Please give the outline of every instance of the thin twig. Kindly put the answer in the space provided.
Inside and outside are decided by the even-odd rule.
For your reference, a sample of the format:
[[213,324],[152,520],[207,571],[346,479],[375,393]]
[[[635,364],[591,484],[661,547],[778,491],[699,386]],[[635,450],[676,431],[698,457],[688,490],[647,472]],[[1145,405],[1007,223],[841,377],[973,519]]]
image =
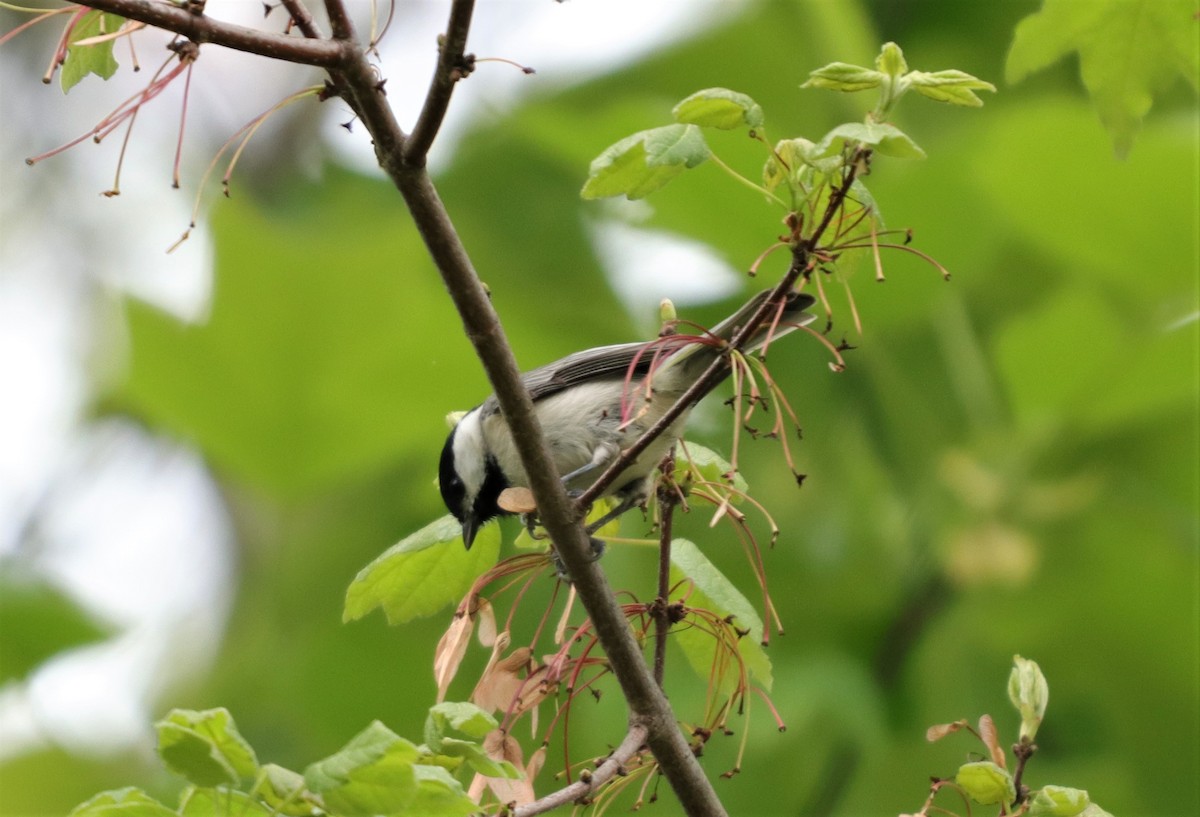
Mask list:
[[330,22],[333,38],[340,41],[351,42],[355,40],[355,33],[352,23],[342,0],[325,0],[326,13]]
[[1026,766],[1029,760],[1037,752],[1037,745],[1030,742],[1022,741],[1012,745],[1012,750],[1017,759],[1017,766],[1013,776],[1013,784],[1017,795],[1011,806],[1014,810],[1022,804],[1029,796],[1029,789],[1022,782]]
[[657,595],[654,604],[655,631],[653,672],[656,683],[662,688],[664,682],[667,639],[671,625],[670,596],[670,569],[674,511],[679,502],[680,498],[672,477],[675,467],[675,449],[673,445],[659,467],[664,478],[658,492],[658,499],[660,534]]
[[290,16],[295,25],[306,38],[317,39],[322,39],[321,33],[317,28],[313,17],[301,0],[280,0],[283,6]]
[[85,6],[98,10],[108,12],[182,35],[197,44],[210,43],[282,61],[335,69],[349,58],[345,44],[325,39],[309,39],[268,32],[214,19],[202,14],[194,13],[187,8],[160,0],[87,0]]
[[414,165],[423,165],[433,141],[442,124],[455,86],[466,74],[464,55],[475,0],[453,0],[446,32],[439,40],[439,62],[432,78],[421,112],[411,133],[404,155],[405,162]]
[[627,762],[640,751],[646,743],[647,731],[643,726],[632,726],[619,746],[591,774],[588,780],[579,780],[563,788],[532,803],[516,807],[511,813],[513,817],[532,817],[580,800],[586,797],[602,785],[623,772]]

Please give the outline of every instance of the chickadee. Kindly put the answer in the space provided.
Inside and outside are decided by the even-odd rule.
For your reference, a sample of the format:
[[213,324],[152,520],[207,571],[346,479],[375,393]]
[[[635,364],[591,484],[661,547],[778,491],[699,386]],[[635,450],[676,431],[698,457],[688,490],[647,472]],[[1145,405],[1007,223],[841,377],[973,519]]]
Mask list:
[[[654,341],[603,346],[578,352],[522,375],[556,466],[568,491],[581,492],[631,443],[656,422],[725,350],[725,345],[771,293],[763,290],[704,335]],[[442,452],[439,470],[439,487],[447,508],[462,524],[463,542],[469,550],[480,527],[495,517],[509,514],[497,504],[501,493],[509,487],[528,487],[527,477],[496,397],[492,395],[462,418],[449,435]],[[655,469],[670,447],[679,439],[691,406],[602,493],[618,500],[608,520],[647,500]],[[816,317],[801,311],[815,302],[810,295],[792,292],[786,297],[774,338]],[[749,353],[768,340],[775,313],[771,312],[764,324],[744,347]]]

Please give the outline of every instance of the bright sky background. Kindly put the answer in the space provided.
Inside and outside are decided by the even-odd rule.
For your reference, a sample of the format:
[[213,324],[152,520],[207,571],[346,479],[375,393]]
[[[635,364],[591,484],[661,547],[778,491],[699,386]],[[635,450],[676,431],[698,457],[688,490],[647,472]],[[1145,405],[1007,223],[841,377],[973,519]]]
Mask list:
[[[39,670],[29,683],[0,689],[0,759],[50,743],[102,754],[151,744],[150,722],[158,697],[176,680],[203,670],[215,654],[228,612],[236,567],[232,528],[205,465],[196,454],[119,419],[89,420],[89,395],[122,367],[120,299],[133,294],[188,320],[203,320],[208,304],[212,255],[202,213],[199,227],[177,252],[165,253],[187,225],[204,166],[221,142],[252,117],[317,76],[297,82],[295,69],[207,46],[193,81],[181,191],[169,189],[180,92],[173,88],[153,103],[170,113],[140,117],[116,199],[97,195],[112,186],[118,136],[98,147],[88,142],[29,169],[22,160],[84,132],[143,83],[161,58],[162,37],[139,35],[140,75],[123,71],[107,83],[90,76],[64,98],[58,85],[38,81],[61,23],[51,23],[0,49],[0,187],[0,386],[7,397],[0,401],[0,559],[21,549],[38,571],[69,592],[121,634],[109,642],[61,656]],[[474,115],[501,113],[532,91],[577,83],[738,12],[742,3],[624,0],[552,2],[480,0],[468,49],[480,56],[502,56],[537,69],[533,77],[501,63],[486,63],[459,89],[433,157],[443,156]],[[640,313],[667,294],[681,302],[725,295],[735,274],[706,248],[636,226],[645,211],[625,206],[589,228],[623,302]],[[390,100],[406,126],[414,119],[434,63],[436,35],[444,25],[447,2],[403,2],[381,51]],[[350,117],[343,104],[324,107],[321,134],[340,162],[375,173],[374,156],[361,127],[350,135],[338,124]],[[208,0],[210,16],[262,26],[262,5],[255,0]],[[637,274],[646,269],[684,269],[703,291],[683,291],[683,282]],[[316,153],[279,166],[293,173],[316,172]],[[25,19],[3,12],[0,23],[5,31]],[[365,32],[369,6],[352,2]]]

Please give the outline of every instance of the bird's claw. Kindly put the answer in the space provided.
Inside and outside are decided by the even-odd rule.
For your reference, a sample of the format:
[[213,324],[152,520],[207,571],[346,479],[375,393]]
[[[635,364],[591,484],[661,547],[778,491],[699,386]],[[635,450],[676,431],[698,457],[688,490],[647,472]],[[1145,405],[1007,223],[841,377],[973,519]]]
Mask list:
[[[551,549],[551,558],[554,565],[556,578],[567,583],[573,583],[573,580],[556,550]],[[595,537],[589,537],[589,541],[592,551],[592,555],[588,562],[594,562],[599,560],[604,554],[606,547],[606,543],[602,540]]]

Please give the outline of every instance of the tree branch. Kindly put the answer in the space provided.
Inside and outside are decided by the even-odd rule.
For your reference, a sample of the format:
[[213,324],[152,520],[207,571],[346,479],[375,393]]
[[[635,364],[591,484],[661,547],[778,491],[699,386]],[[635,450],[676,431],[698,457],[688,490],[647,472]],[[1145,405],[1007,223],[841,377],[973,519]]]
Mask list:
[[609,780],[623,772],[626,762],[640,751],[645,744],[647,733],[644,727],[636,726],[631,728],[622,742],[591,775],[589,779],[577,781],[532,803],[520,806],[512,810],[512,817],[530,817],[547,812],[564,805],[581,801]]
[[111,13],[179,34],[198,44],[209,43],[278,60],[335,70],[353,55],[345,43],[277,34],[220,21],[161,0],[87,0],[83,5],[98,10]]

